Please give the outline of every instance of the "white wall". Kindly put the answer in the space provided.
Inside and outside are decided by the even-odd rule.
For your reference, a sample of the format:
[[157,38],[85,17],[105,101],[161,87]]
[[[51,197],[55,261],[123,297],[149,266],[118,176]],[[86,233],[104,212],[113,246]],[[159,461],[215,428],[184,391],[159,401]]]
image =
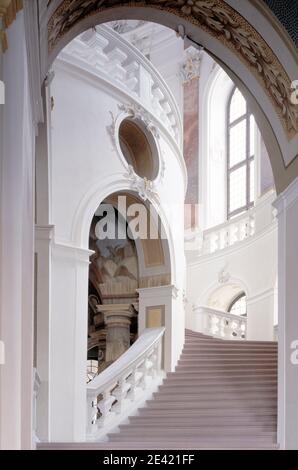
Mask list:
[[[276,225],[271,223],[267,228],[255,235],[226,249],[221,250],[209,255],[198,256],[195,252],[187,252],[187,324],[188,328],[194,327],[192,311],[192,306],[207,306],[211,295],[219,288],[230,287],[231,295],[239,291],[245,291],[247,298],[248,329],[247,334],[247,339],[262,340],[273,340],[274,308],[274,290],[277,272],[277,232]],[[223,270],[228,279],[224,284],[219,277]],[[219,307],[213,305],[214,309]]]
[[6,363],[0,366],[0,430],[0,448],[9,449],[30,448],[32,444],[31,440],[32,422],[32,384],[33,362],[33,233],[34,217],[33,213],[34,187],[34,144],[35,138],[31,112],[30,95],[28,83],[28,71],[25,40],[23,12],[19,12],[16,20],[7,31],[9,47],[2,59],[3,77],[6,87],[6,99],[2,109],[1,128],[1,177],[0,270],[1,274],[0,319],[0,339],[5,342]]

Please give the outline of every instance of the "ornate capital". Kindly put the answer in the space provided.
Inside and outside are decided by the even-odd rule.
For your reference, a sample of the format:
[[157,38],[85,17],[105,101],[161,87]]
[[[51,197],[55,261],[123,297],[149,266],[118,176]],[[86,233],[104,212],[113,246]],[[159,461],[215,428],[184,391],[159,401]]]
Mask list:
[[0,51],[5,52],[8,47],[6,34],[6,30],[12,23],[15,20],[17,12],[23,8],[23,0],[0,0]]
[[196,78],[199,78],[200,73],[200,69],[202,57],[202,49],[198,49],[190,45],[185,51],[185,60],[181,63],[180,68],[180,73],[183,83],[187,83]]

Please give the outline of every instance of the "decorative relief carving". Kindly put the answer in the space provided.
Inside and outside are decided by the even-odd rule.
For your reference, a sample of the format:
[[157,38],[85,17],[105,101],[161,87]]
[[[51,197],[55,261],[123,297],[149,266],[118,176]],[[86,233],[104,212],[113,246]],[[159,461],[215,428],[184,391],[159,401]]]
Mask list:
[[134,2],[115,0],[78,0],[74,2],[64,0],[51,17],[48,26],[48,42],[50,51],[56,46],[60,38],[65,34],[76,24],[84,18],[105,9],[124,5],[150,7],[168,11],[185,18],[219,40],[236,54],[256,76],[270,98],[289,138],[293,137],[298,131],[298,109],[291,101],[291,80],[270,47],[249,22],[223,0],[138,0]]
[[128,172],[124,176],[129,179],[129,180],[131,184],[131,188],[137,192],[141,199],[145,201],[150,198],[154,196],[155,198],[158,197],[158,196],[154,183],[146,178],[146,177],[143,178],[137,175],[131,165],[128,165]]
[[202,53],[203,47],[199,50],[192,46],[191,46],[185,50],[185,60],[181,63],[180,68],[180,73],[183,83],[187,83],[196,78],[199,78],[200,73],[200,69],[202,57]]
[[229,272],[227,270],[226,272],[227,265],[226,265],[219,271],[218,276],[218,281],[220,284],[224,284],[228,282],[230,280],[231,276]]
[[147,130],[153,134],[155,138],[159,139],[159,133],[157,127],[152,123],[152,119],[149,113],[141,106],[137,104],[133,103],[132,103],[128,105],[124,104],[118,105],[119,110],[125,113],[132,118],[136,118],[142,121],[144,124]]
[[0,0],[0,51],[5,52],[8,47],[6,34],[5,30],[10,26],[15,19],[17,14],[23,7],[23,0]]

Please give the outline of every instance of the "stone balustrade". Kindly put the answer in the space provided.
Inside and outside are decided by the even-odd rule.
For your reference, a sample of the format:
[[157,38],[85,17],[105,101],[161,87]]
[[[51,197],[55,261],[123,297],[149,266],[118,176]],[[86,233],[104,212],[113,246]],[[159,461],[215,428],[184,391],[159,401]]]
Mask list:
[[104,80],[108,81],[134,99],[135,103],[144,107],[150,114],[153,120],[157,120],[160,126],[164,127],[181,149],[182,143],[182,126],[180,113],[176,102],[170,90],[159,73],[147,58],[136,48],[108,26],[102,25],[95,29],[87,31],[74,40],[60,53],[59,58],[67,62],[82,68]]
[[101,439],[107,432],[117,425],[130,414],[148,398],[148,393],[160,384],[163,376],[162,367],[162,338],[164,334],[164,328],[147,328],[140,336],[132,346],[111,365],[87,384],[87,439]]
[[202,233],[202,237],[199,250],[199,255],[208,255],[230,247],[251,237],[260,233],[264,230],[270,228],[275,221],[275,215],[272,203],[276,197],[274,191],[272,191],[260,199],[254,207],[240,215],[221,224],[206,230]]
[[193,312],[196,331],[218,338],[229,340],[246,340],[247,321],[246,317],[239,316],[222,311],[210,308],[208,307],[198,306],[193,308]]

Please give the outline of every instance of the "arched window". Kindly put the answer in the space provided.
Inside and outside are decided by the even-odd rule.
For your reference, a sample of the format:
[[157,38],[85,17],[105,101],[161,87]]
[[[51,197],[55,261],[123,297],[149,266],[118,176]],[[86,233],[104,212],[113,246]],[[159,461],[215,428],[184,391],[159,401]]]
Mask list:
[[228,309],[228,312],[239,316],[247,316],[246,296],[244,292],[243,292],[233,300],[230,305]]
[[240,91],[234,87],[228,105],[227,128],[227,219],[233,217],[249,209],[254,203],[254,171],[255,137],[255,121],[253,116],[249,110],[246,102]]

